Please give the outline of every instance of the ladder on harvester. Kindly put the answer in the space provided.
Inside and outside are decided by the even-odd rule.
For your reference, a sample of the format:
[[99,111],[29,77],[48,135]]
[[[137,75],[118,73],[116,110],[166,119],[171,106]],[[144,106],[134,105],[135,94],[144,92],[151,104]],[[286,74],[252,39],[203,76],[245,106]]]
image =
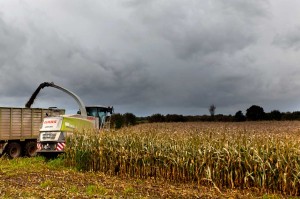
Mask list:
[[110,131],[111,123],[111,116],[108,116],[106,119],[105,123],[101,125],[101,131],[103,129],[105,131]]

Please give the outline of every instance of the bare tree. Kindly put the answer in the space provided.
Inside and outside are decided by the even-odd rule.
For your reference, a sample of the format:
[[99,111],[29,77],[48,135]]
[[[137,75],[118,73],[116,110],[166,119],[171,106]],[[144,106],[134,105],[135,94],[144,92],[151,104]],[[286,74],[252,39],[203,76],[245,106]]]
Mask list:
[[215,113],[216,107],[213,103],[211,106],[210,104],[209,111],[212,117],[214,117]]

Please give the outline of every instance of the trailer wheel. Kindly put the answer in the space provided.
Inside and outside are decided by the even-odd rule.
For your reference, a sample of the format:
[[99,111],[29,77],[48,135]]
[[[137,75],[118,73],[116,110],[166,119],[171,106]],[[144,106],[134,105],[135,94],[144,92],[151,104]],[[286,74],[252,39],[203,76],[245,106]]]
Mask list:
[[7,153],[10,158],[16,158],[21,156],[21,145],[19,143],[15,142],[12,142],[8,144],[6,153]]
[[33,141],[29,141],[31,142],[27,142],[25,146],[25,155],[29,157],[33,157],[37,155],[37,143]]

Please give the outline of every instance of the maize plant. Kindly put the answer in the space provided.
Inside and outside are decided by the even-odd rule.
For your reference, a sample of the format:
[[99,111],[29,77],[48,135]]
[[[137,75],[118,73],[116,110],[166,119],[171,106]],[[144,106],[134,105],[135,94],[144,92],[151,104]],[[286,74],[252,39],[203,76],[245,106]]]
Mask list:
[[109,174],[129,177],[163,179],[174,182],[191,182],[200,185],[212,185],[222,188],[237,188],[242,189],[255,187],[263,191],[280,192],[285,194],[300,195],[300,122],[246,122],[244,123],[200,123],[144,124],[108,132],[100,132],[89,131],[77,132],[70,138],[65,157],[66,164],[76,167],[81,170],[92,171],[101,171]]

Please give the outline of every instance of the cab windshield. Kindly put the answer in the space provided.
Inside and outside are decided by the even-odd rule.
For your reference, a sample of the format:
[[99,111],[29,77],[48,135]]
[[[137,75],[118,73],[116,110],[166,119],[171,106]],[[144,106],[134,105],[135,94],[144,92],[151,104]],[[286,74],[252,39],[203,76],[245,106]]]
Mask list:
[[107,109],[100,107],[86,107],[87,115],[89,116],[98,117],[99,119],[100,124],[98,125],[102,126],[103,123],[104,125],[107,114]]

